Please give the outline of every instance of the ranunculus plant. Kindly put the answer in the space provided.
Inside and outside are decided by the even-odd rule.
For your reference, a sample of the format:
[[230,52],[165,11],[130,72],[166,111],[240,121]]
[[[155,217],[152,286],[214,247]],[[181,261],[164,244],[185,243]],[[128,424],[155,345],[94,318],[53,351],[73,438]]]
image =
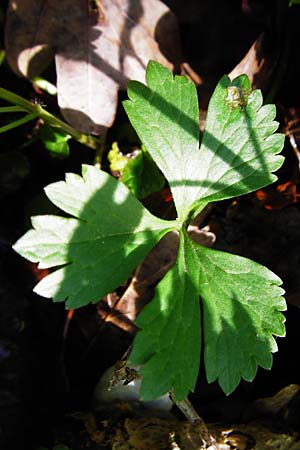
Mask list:
[[274,105],[263,105],[261,91],[252,89],[248,78],[244,74],[232,81],[226,76],[222,77],[210,100],[205,129],[199,150],[199,123],[196,87],[184,77],[176,76],[158,63],[150,62],[147,69],[147,86],[135,81],[129,82],[128,93],[129,99],[123,103],[130,120],[145,147],[169,183],[177,213],[177,220],[166,221],[152,215],[124,185],[106,173],[92,166],[83,165],[82,176],[67,173],[66,180],[49,185],[45,190],[50,200],[71,217],[41,216],[32,218],[33,229],[27,232],[14,246],[15,251],[31,261],[38,262],[40,268],[57,268],[35,287],[35,292],[56,302],[65,301],[67,308],[75,308],[97,301],[124,282],[149,251],[167,233],[176,229],[179,233],[179,248],[176,263],[157,286],[154,298],[143,310],[136,321],[140,329],[135,338],[129,362],[141,366],[142,385],[140,394],[142,399],[149,400],[171,391],[177,400],[181,400],[194,388],[199,369],[200,351],[204,351],[204,363],[209,383],[217,379],[226,395],[234,390],[241,378],[250,381],[255,377],[258,365],[269,369],[272,364],[272,354],[277,348],[274,336],[283,336],[285,332],[283,311],[286,307],[280,279],[265,267],[245,258],[201,246],[187,234],[187,226],[198,213],[210,203],[246,194],[270,184],[276,180],[274,173],[281,165],[284,158],[277,154],[282,150],[284,136],[275,132],[279,124],[274,121],[276,111]]

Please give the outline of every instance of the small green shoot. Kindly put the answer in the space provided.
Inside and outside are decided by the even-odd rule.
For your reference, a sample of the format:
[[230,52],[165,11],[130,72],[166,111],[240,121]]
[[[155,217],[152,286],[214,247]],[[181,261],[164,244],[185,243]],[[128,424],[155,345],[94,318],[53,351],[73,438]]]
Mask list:
[[40,89],[46,92],[50,95],[57,95],[57,87],[47,80],[41,77],[37,76],[31,79],[31,82]]
[[45,147],[53,157],[54,156],[61,158],[65,158],[69,156],[70,151],[68,142],[71,138],[71,136],[59,129],[50,126],[45,123],[40,129],[40,136]]
[[128,155],[123,155],[120,151],[117,142],[114,142],[111,149],[108,154],[108,159],[110,163],[110,167],[111,171],[120,173],[120,179],[138,199],[142,199],[154,192],[160,191],[165,186],[165,180],[162,174],[159,170],[157,166],[153,161],[149,154],[143,147],[140,149],[136,149]]

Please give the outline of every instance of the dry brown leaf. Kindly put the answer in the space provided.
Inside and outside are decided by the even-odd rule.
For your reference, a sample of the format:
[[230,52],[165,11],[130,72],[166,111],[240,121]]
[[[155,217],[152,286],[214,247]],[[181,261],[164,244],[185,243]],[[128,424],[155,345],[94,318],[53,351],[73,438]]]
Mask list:
[[286,427],[288,429],[299,429],[300,419],[299,420],[300,398],[300,386],[297,384],[291,384],[284,387],[272,397],[260,398],[252,402],[246,409],[243,414],[243,419],[247,422],[255,420],[264,420],[270,423],[275,422],[281,423],[282,427]]
[[55,56],[59,105],[66,120],[77,129],[82,132],[99,134],[112,125],[116,111],[118,88],[125,89],[128,78],[144,81],[146,65],[151,58],[172,69],[179,61],[180,50],[178,29],[175,17],[165,5],[158,0],[99,0],[93,3],[86,0],[10,0],[6,23],[6,50],[9,64],[17,74],[30,78],[40,74]]
[[[54,37],[52,21],[48,19],[58,13],[55,2],[51,5],[46,4],[44,0],[12,0],[9,4],[6,18],[5,41],[6,53],[7,59],[12,69],[16,74],[31,78],[44,70],[50,63],[54,55],[53,41]],[[56,17],[59,21],[61,16]],[[56,23],[55,28],[58,28]]]
[[260,89],[264,91],[270,86],[270,81],[278,64],[279,54],[276,47],[272,53],[270,50],[270,45],[267,33],[262,33],[250,48],[246,55],[230,73],[229,78],[233,79],[242,74],[246,74],[249,78],[253,88]]
[[251,82],[253,88],[262,90],[265,95],[275,87],[277,89],[283,76],[288,54],[287,47],[287,42],[288,44],[286,29],[288,9],[288,2],[281,1],[276,4],[270,14],[268,30],[260,34],[247,53],[234,69],[230,72],[229,77],[232,79],[242,74],[247,74]]

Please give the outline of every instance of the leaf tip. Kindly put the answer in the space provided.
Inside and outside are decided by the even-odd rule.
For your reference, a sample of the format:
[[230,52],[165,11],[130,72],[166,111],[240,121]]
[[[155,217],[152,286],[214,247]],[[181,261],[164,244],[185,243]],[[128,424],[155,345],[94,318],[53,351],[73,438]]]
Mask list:
[[147,66],[146,75],[146,77],[147,85],[154,90],[156,90],[156,86],[158,82],[163,83],[167,80],[171,80],[174,78],[172,73],[168,68],[153,60],[150,60]]

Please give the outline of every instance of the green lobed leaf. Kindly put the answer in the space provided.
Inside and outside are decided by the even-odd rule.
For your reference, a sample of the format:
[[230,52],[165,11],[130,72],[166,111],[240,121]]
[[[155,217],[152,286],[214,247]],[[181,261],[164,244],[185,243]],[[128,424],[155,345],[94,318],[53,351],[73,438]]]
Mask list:
[[[278,349],[273,335],[285,336],[284,317],[280,311],[286,310],[286,303],[282,296],[284,292],[279,286],[283,283],[276,275],[266,268],[248,259],[204,247],[196,243],[186,233],[181,233],[179,254],[176,264],[158,285],[154,299],[144,309],[138,318],[137,323],[141,330],[135,339],[130,359],[130,363],[142,365],[141,374],[143,378],[140,396],[147,401],[173,390],[177,400],[183,399],[194,387],[196,382],[200,357],[200,329],[203,328],[204,340],[204,363],[208,382],[218,380],[221,387],[226,394],[232,393],[242,378],[251,382],[256,374],[258,365],[270,370],[272,363],[272,353]],[[198,298],[200,294],[203,306],[203,326],[200,326]]]
[[133,347],[130,357],[130,364],[142,365],[141,374],[143,378],[139,397],[146,401],[160,396],[172,390],[177,400],[182,400],[189,392],[194,390],[199,368],[201,340],[199,298],[192,269],[194,262],[190,240],[185,232],[181,232],[178,257],[177,262],[158,285],[153,300],[143,310],[138,317],[136,323],[141,330],[135,338]]
[[231,82],[228,76],[223,76],[217,86],[210,100],[204,132],[200,150],[202,162],[198,172],[201,187],[198,192],[199,203],[203,205],[213,201],[217,201],[251,192],[274,182],[278,178],[272,173],[282,165],[284,158],[277,154],[282,150],[284,143],[284,135],[275,132],[278,127],[278,122],[274,121],[276,114],[275,105],[266,105],[262,106],[263,100],[261,92],[257,90],[251,91],[250,81],[246,75],[241,75]]
[[67,300],[67,308],[76,308],[91,302],[96,302],[121,284],[161,237],[175,227],[175,223],[164,221],[153,216],[140,204],[124,185],[106,173],[92,166],[83,165],[82,176],[67,173],[65,182],[58,182],[48,186],[45,190],[48,197],[54,204],[74,218],[54,216],[39,216],[32,218],[33,230],[28,231],[14,246],[15,251],[33,262],[39,262],[39,268],[62,267],[46,277],[36,286],[35,291],[45,297],[52,297],[55,302]]
[[283,164],[283,157],[277,154],[283,149],[284,139],[283,134],[273,134],[279,126],[275,120],[276,110],[274,105],[262,105],[262,96],[259,90],[251,91],[250,81],[246,75],[242,75],[231,82],[228,76],[224,76],[218,84],[210,100],[205,129],[200,150],[198,142],[198,106],[196,90],[193,84],[183,77],[173,76],[169,70],[152,61],[147,68],[147,86],[137,82],[130,82],[128,88],[129,101],[124,101],[124,107],[132,124],[154,160],[169,181],[179,219],[185,218],[192,209],[197,208],[197,212],[210,202],[237,196],[250,192],[274,182],[277,178],[273,173]]
[[252,381],[256,374],[258,365],[270,370],[272,363],[272,353],[278,349],[273,335],[284,336],[285,332],[284,322],[286,318],[279,312],[286,309],[286,304],[283,297],[284,291],[280,286],[283,282],[277,276],[265,267],[246,258],[203,247],[193,241],[194,263],[194,270],[198,270],[198,286],[203,305],[204,355],[205,366],[208,383],[218,379],[220,386],[226,394],[231,393],[240,382],[241,377],[248,381]]
[[180,76],[173,77],[172,73],[166,68],[151,60],[148,65],[146,75],[148,87],[134,80],[128,83],[128,95],[130,100],[123,102],[124,107],[129,118],[138,135],[153,159],[168,180],[172,193],[179,218],[185,218],[190,209],[190,205],[196,200],[199,187],[198,173],[201,166],[201,160],[199,150],[199,119],[197,93],[194,84]]

